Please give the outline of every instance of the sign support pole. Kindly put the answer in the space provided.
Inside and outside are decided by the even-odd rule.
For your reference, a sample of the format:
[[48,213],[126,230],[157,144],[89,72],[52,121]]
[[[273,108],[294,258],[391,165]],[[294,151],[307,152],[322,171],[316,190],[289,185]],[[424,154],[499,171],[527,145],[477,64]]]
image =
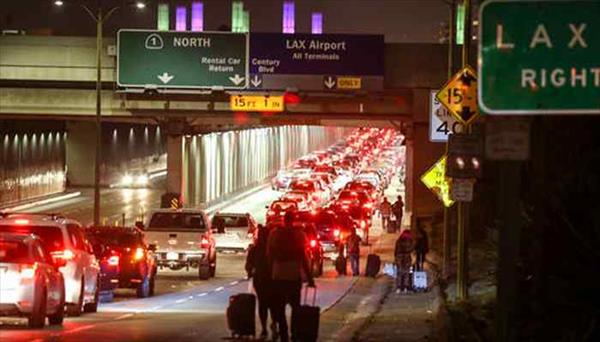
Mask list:
[[[468,299],[468,240],[467,242],[468,234],[469,203],[457,202],[457,209],[458,214],[457,223],[458,227],[457,242],[457,259],[456,299],[460,301]],[[463,0],[465,14],[464,21],[464,41],[462,47],[462,64],[463,68],[468,65],[471,40],[471,0]],[[471,134],[471,128],[468,124],[466,128],[468,134]]]
[[[443,233],[442,264],[442,278],[446,280],[449,276],[449,272],[451,260],[451,230],[450,219],[451,209],[445,206],[444,205]],[[448,79],[452,78],[454,71],[454,58],[455,36],[454,30],[456,11],[456,0],[452,0],[450,3],[449,20],[449,28],[448,32],[449,36],[448,43]],[[448,142],[446,139],[445,148],[445,155],[448,155]]]

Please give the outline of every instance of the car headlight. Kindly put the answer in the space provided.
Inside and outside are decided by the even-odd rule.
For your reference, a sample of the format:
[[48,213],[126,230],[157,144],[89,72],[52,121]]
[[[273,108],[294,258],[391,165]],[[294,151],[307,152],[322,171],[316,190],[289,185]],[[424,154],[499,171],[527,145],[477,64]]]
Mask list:
[[140,186],[144,186],[148,185],[149,179],[149,178],[147,175],[143,174],[144,175],[139,175],[136,179],[136,185]]
[[122,185],[129,186],[133,184],[133,177],[130,175],[127,174],[123,176],[122,177],[121,181]]

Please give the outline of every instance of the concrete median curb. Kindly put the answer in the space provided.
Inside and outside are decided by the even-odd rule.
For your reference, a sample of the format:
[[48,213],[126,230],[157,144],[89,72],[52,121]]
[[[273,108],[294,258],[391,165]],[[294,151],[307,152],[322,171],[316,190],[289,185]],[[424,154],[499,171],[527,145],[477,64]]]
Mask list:
[[11,207],[1,208],[0,211],[12,212],[25,210],[30,209],[37,206],[49,204],[54,203],[81,196],[82,193],[79,191],[75,191],[77,192],[73,192],[60,195],[52,196],[46,198],[25,203]]

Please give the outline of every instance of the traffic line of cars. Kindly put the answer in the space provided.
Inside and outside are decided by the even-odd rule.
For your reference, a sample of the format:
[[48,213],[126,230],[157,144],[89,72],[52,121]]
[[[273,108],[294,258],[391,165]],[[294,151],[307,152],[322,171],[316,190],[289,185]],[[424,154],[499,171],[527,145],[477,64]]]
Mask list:
[[330,147],[325,151],[318,151],[295,161],[289,169],[279,171],[271,182],[272,188],[284,192],[280,198],[267,206],[266,221],[268,226],[275,227],[283,224],[283,217],[288,212],[294,213],[294,224],[305,231],[308,239],[307,253],[311,258],[314,276],[322,274],[324,259],[334,260],[341,254],[345,254],[345,240],[353,228],[366,244],[367,243],[373,215],[377,210],[384,191],[389,185],[394,174],[403,164],[403,137],[394,130],[389,129],[361,128],[356,130],[345,139]]

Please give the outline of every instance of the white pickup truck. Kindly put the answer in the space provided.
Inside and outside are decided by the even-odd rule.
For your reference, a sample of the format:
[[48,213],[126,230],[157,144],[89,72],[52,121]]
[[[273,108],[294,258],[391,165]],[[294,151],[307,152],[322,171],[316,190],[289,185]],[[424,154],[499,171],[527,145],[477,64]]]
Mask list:
[[199,278],[204,280],[215,276],[217,258],[215,242],[207,215],[202,210],[194,209],[157,209],[151,213],[146,228],[146,241],[155,252],[159,271],[167,268],[173,270],[188,269],[192,268],[198,270]]

